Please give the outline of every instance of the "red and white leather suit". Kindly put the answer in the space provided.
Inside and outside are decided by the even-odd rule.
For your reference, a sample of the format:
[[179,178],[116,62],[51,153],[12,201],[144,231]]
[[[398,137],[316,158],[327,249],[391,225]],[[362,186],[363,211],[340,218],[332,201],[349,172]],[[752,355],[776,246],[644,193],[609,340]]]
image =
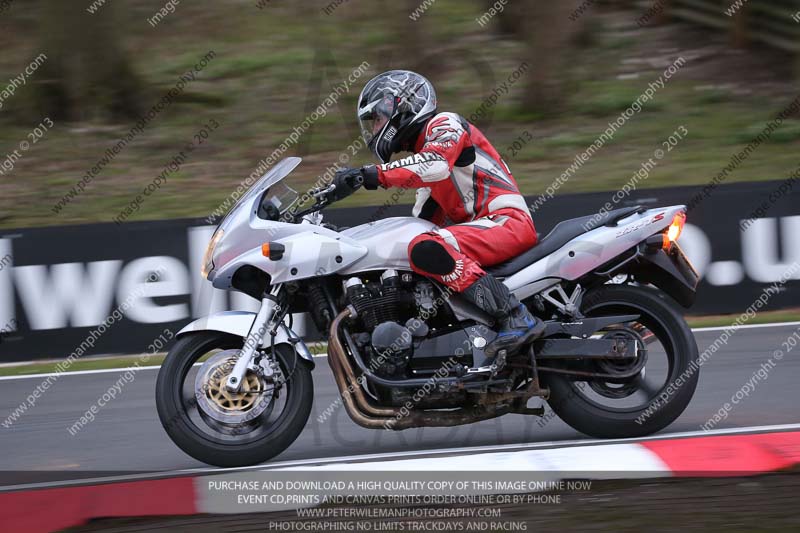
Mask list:
[[419,235],[409,244],[409,255],[412,267],[417,273],[438,279],[457,292],[461,292],[486,272],[480,267],[499,264],[526,251],[536,244],[537,236],[529,210],[510,171],[496,150],[476,127],[455,113],[439,113],[428,121],[416,141],[413,155],[377,167],[377,179],[383,187],[417,188],[417,192],[413,215],[431,220],[441,228]]

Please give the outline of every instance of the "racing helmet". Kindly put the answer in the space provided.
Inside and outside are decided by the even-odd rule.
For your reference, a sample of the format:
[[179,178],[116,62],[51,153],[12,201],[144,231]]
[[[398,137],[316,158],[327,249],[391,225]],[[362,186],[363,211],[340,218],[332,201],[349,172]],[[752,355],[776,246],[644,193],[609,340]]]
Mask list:
[[362,136],[367,145],[382,163],[387,163],[393,154],[401,151],[418,133],[427,120],[437,113],[437,100],[434,88],[428,79],[414,72],[405,70],[391,70],[376,76],[367,83],[359,96],[357,114]]

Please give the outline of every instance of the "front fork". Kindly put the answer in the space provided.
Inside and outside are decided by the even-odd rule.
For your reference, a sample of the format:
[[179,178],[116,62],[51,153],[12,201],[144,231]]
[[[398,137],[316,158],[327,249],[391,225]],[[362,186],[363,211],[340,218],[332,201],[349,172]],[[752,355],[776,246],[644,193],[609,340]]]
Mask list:
[[251,365],[252,361],[266,334],[271,330],[275,330],[278,324],[272,324],[282,316],[278,301],[281,285],[272,288],[269,294],[265,294],[261,302],[261,306],[246,337],[241,351],[231,372],[226,381],[226,388],[232,392],[238,392],[247,370]]

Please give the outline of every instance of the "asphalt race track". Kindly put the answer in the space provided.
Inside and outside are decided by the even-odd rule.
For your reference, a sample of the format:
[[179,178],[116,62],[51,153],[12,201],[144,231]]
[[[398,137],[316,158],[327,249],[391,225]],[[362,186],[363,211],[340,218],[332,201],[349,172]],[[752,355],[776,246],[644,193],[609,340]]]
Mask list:
[[[157,369],[139,371],[134,382],[125,384],[117,398],[101,409],[94,420],[73,436],[68,430],[120,377],[120,370],[61,376],[31,408],[9,428],[0,427],[0,486],[37,481],[73,479],[128,473],[145,473],[207,467],[184,454],[170,441],[159,423],[154,402],[154,386]],[[784,350],[783,342],[800,328],[799,324],[745,327],[737,330],[730,339],[703,367],[697,392],[687,411],[662,434],[697,431],[750,380],[755,389],[733,407],[727,419],[715,428],[729,428],[800,423],[797,401],[800,346],[786,353],[764,379],[752,382],[753,376],[778,349]],[[303,460],[389,452],[400,454],[416,451],[582,439],[587,439],[556,418],[545,421],[536,417],[511,415],[469,426],[389,432],[363,429],[355,425],[340,406],[327,421],[319,422],[316,418],[338,397],[326,358],[320,357],[314,372],[316,399],[307,427],[293,445],[272,461]],[[0,419],[4,420],[44,378],[0,378]],[[718,338],[723,327],[695,331],[701,353]]]

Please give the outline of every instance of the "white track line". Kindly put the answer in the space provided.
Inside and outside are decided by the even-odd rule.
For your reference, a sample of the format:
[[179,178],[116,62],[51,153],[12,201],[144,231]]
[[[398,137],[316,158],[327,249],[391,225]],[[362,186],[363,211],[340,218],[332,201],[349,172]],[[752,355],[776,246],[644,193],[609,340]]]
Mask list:
[[115,372],[122,373],[129,370],[137,371],[159,369],[161,366],[147,366],[145,367],[130,367],[106,369],[85,370],[77,371],[66,371],[60,374],[56,373],[45,373],[24,375],[12,376],[0,376],[0,381],[36,378],[46,378],[52,376],[57,376],[61,377],[75,375],[87,375],[108,373]]
[[[66,371],[60,374],[56,373],[42,373],[25,375],[5,376],[0,376],[0,381],[25,379],[32,378],[45,378],[58,375],[62,376],[87,375],[109,373],[122,373],[131,370],[135,372],[142,370],[158,370],[161,366],[141,366],[139,367],[124,367],[103,369],[72,371]],[[327,358],[327,354],[321,355],[314,355],[313,358]],[[192,366],[200,366],[199,362]]]
[[800,430],[800,423],[791,424],[745,427],[699,431],[668,433],[629,439],[594,439],[555,441],[521,444],[493,445],[473,447],[446,448],[369,454],[287,461],[243,467],[227,468],[204,467],[198,468],[80,479],[15,485],[0,486],[0,493],[10,491],[95,484],[124,481],[145,480],[192,475],[212,474],[222,474],[235,472],[264,471],[295,467],[379,461],[425,456],[439,456],[463,454],[475,454],[502,451],[518,451],[553,448],[588,447],[599,445],[635,443],[657,440],[731,435],[796,430]]
[[692,328],[693,332],[722,331],[729,329],[735,330],[742,329],[746,329],[765,328],[785,326],[787,327],[792,326],[800,326],[800,321],[796,321],[792,322],[769,323],[748,325],[730,326],[704,327],[698,328]]
[[[692,332],[702,332],[723,331],[727,329],[731,329],[735,330],[742,329],[751,329],[762,328],[800,326],[800,321],[791,322],[772,323],[748,325],[712,327],[692,328]],[[93,370],[69,371],[61,373],[60,376],[65,376],[86,375],[119,372],[135,369],[132,367],[127,367],[125,368],[99,369]],[[46,378],[55,375],[59,375],[56,373],[42,373],[38,374],[11,376],[0,376],[0,381],[25,379],[34,378]],[[158,366],[149,366],[145,367],[138,367],[138,370],[151,370],[161,368]],[[327,354],[318,354],[312,356],[315,358],[327,358]]]

